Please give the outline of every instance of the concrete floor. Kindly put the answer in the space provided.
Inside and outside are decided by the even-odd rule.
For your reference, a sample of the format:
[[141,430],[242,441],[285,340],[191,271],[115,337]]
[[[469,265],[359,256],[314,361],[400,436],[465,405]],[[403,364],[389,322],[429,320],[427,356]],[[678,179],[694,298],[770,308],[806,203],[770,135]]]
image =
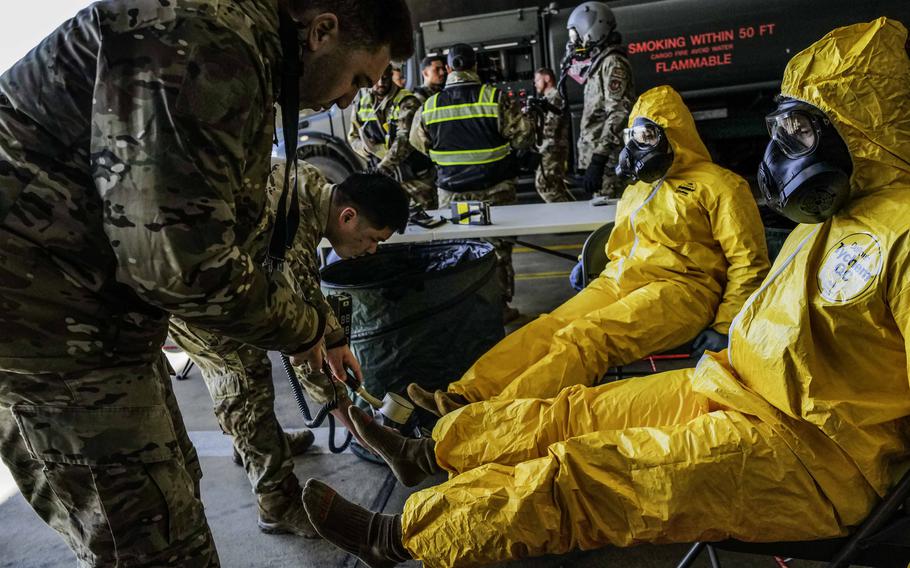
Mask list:
[[[183,416],[201,457],[204,476],[202,483],[203,499],[223,566],[243,568],[290,567],[306,568],[355,567],[359,562],[322,541],[286,536],[270,536],[260,533],[256,527],[256,511],[253,497],[243,470],[232,463],[230,440],[220,432],[211,410],[211,400],[197,371],[192,371],[188,380],[174,383]],[[317,430],[317,447],[296,460],[296,474],[303,480],[314,477],[326,480],[348,498],[367,506],[389,512],[399,512],[411,491],[396,483],[386,467],[363,462],[350,454],[332,455],[327,451],[326,428]],[[72,554],[59,537],[38,519],[12,484],[8,471],[0,463],[0,567],[25,568],[70,566],[75,564]],[[515,306],[523,313],[518,325],[560,304],[574,293],[568,285],[567,277],[572,265],[567,261],[518,247],[513,261],[518,274]],[[567,566],[575,568],[616,567],[642,568],[673,567],[686,552],[688,545],[665,545],[580,552],[565,556],[525,560],[508,564],[509,568],[553,568]],[[285,379],[276,364],[274,374],[277,396],[277,413],[285,429],[302,428],[303,424]],[[721,559],[726,567],[777,567],[773,558],[721,552]],[[585,234],[532,239],[537,243],[552,245],[572,254],[579,253]],[[796,567],[822,566],[816,563],[794,561],[790,565]],[[705,557],[694,566],[704,567],[709,565]],[[416,561],[407,566],[420,566]]]

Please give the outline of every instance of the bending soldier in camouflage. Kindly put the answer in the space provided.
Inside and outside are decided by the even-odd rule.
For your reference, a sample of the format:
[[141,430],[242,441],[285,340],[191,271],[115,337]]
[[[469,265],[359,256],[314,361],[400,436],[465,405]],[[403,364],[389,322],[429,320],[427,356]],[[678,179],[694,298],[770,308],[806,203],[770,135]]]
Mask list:
[[0,454],[28,503],[72,548],[81,566],[219,566],[219,561],[199,496],[201,470],[174,399],[161,349],[170,316],[262,348],[309,357],[323,334],[322,316],[283,272],[265,273],[251,253],[266,205],[265,191],[282,59],[282,39],[301,44],[293,53],[312,77],[300,81],[300,104],[312,108],[349,104],[356,92],[352,77],[374,83],[392,56],[403,57],[411,50],[409,14],[403,0],[331,2],[327,0],[226,0],[216,3],[199,0],[108,0],[92,4],[65,23],[0,78]]
[[626,184],[615,173],[619,153],[623,146],[622,133],[636,98],[631,68],[625,49],[620,44],[621,38],[615,29],[616,22],[611,10],[602,2],[584,2],[573,11],[567,23],[572,47],[582,61],[575,65],[578,72],[571,75],[584,84],[584,104],[577,147],[578,166],[586,170],[584,188],[597,196],[620,198]]
[[[481,200],[496,206],[516,202],[517,168],[511,155],[511,149],[527,148],[533,141],[533,128],[530,119],[521,113],[519,106],[493,86],[482,84],[476,70],[476,61],[472,47],[465,44],[457,44],[449,50],[447,81],[445,88],[428,99],[414,119],[410,136],[411,145],[420,152],[428,155],[436,163],[439,207],[448,207],[452,201]],[[514,294],[514,272],[511,259],[512,244],[500,239],[489,239],[495,248],[504,300],[504,319],[514,319],[518,312],[508,306]]]
[[[198,365],[214,402],[215,414],[223,431],[232,437],[257,498],[259,528],[268,533],[290,533],[312,538],[315,534],[302,506],[300,483],[294,474],[291,448],[275,414],[271,364],[265,351],[173,318],[169,335]],[[359,365],[346,342],[343,331],[320,289],[318,243],[325,237],[340,256],[348,257],[375,252],[378,243],[406,225],[408,216],[408,196],[397,182],[381,174],[355,174],[336,187],[329,184],[316,168],[300,161],[297,172],[301,221],[293,246],[288,252],[289,269],[301,295],[317,307],[325,323],[324,344],[327,351],[326,358],[335,375],[342,375],[349,366],[358,378],[362,378]],[[331,379],[320,370],[305,369],[298,377],[312,400],[321,405],[330,401],[336,389],[341,397],[347,396],[342,383]],[[272,205],[277,203],[285,167],[283,162],[273,168],[269,189]],[[272,233],[270,219],[261,232],[264,236]],[[312,443],[312,433],[305,431],[308,443]],[[319,324],[316,318],[308,322],[313,328]]]
[[400,180],[413,202],[426,209],[436,209],[435,170],[431,161],[421,153],[414,152],[409,140],[409,134],[414,116],[420,105],[419,100],[409,91],[392,82],[392,69],[390,65],[377,82],[370,89],[361,89],[354,103],[354,111],[348,135],[348,140],[353,150],[371,164],[377,171]]
[[554,72],[548,68],[541,68],[535,72],[534,82],[537,95],[543,98],[552,108],[543,113],[543,130],[536,149],[540,156],[540,162],[535,175],[535,188],[545,203],[575,201],[565,184],[566,167],[569,156],[569,138],[567,117],[565,113],[556,112],[552,109],[562,109],[564,103],[556,88],[556,80]]

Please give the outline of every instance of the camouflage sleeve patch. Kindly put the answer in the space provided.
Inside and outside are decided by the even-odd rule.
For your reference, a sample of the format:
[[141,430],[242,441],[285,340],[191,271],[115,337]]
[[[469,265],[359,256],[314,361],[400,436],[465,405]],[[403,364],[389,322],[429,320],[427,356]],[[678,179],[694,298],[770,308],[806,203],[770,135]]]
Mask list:
[[631,76],[628,70],[620,63],[611,65],[607,77],[607,87],[606,91],[609,97],[616,99],[621,99],[629,87]]

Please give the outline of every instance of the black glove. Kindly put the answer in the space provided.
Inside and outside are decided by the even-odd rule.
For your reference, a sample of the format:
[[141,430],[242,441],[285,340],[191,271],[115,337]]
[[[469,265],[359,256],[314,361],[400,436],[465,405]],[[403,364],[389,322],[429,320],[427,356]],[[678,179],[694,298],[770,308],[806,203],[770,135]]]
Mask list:
[[719,333],[711,328],[707,328],[700,333],[695,339],[692,345],[692,351],[691,356],[694,358],[699,358],[703,355],[705,351],[719,352],[728,347],[729,340],[728,335]]
[[603,185],[603,181],[607,159],[606,155],[594,154],[588,167],[585,173],[584,182],[584,190],[590,194],[598,193]]

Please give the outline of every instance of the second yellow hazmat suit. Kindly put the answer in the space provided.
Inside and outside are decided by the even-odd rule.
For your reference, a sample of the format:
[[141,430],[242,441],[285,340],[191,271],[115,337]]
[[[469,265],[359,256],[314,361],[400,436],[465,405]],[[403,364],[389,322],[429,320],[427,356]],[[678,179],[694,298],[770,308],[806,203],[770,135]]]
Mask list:
[[434,431],[437,461],[455,475],[445,484],[415,493],[407,500],[402,518],[403,544],[429,568],[466,566],[540,554],[642,542],[677,542],[734,538],[752,541],[800,540],[837,536],[860,523],[875,503],[910,466],[910,400],[906,340],[910,335],[910,61],[904,49],[908,33],[900,23],[884,19],[835,30],[793,58],[783,77],[782,94],[806,101],[824,111],[848,146],[854,163],[850,201],[832,218],[817,225],[800,225],[787,241],[770,274],[732,322],[728,351],[706,354],[695,368],[617,382],[594,388],[570,387],[551,400],[496,401],[469,405],[442,418]]
[[626,189],[618,205],[615,224],[607,246],[609,261],[601,276],[568,302],[508,336],[483,356],[449,390],[473,402],[495,398],[506,400],[555,396],[561,389],[574,384],[590,385],[602,377],[610,366],[626,364],[645,356],[682,345],[708,326],[726,336],[731,319],[767,273],[769,264],[762,223],[748,185],[741,177],[713,163],[696,131],[694,120],[677,92],[664,85],[643,93],[630,114],[629,125],[638,117],[648,118],[663,128],[673,150],[673,163],[664,178],[654,183],[639,182]]

